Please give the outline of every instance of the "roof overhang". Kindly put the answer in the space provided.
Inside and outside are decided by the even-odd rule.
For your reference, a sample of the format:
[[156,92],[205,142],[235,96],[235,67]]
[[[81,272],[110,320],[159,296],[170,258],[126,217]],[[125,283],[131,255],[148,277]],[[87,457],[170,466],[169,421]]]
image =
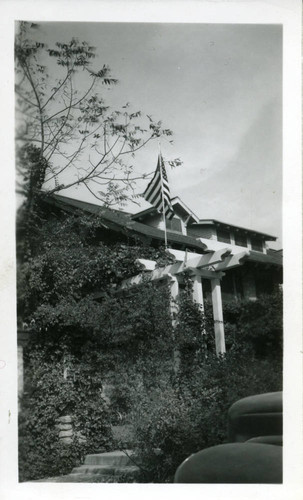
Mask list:
[[[78,210],[93,214],[100,217],[100,224],[104,227],[113,231],[130,235],[131,232],[136,237],[164,242],[165,234],[163,230],[134,220],[130,214],[120,211],[103,207],[82,201],[58,195],[49,197],[44,201],[66,211],[74,213]],[[208,252],[207,247],[204,243],[190,236],[185,235],[168,231],[167,236],[168,242],[189,249],[194,249],[202,253]]]
[[237,226],[213,219],[199,219],[198,223],[194,225],[208,226],[211,225],[217,227],[221,227],[225,229],[231,229],[236,232],[240,231],[253,236],[259,236],[266,240],[267,241],[276,241],[278,237],[269,234],[258,231],[257,231],[239,226]]

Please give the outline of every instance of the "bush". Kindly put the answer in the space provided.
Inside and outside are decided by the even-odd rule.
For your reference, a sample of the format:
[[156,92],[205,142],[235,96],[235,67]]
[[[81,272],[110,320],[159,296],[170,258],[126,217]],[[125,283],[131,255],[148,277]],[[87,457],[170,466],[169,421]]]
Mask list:
[[280,367],[275,366],[273,371],[271,361],[253,359],[245,354],[231,353],[222,359],[212,355],[200,360],[201,364],[193,367],[191,377],[176,380],[174,384],[166,383],[150,392],[142,391],[138,393],[132,415],[136,444],[137,460],[141,467],[140,482],[171,482],[177,468],[189,455],[207,447],[222,443],[227,440],[227,411],[231,404],[243,397],[259,393],[281,390],[282,383]]
[[281,359],[283,350],[283,300],[281,291],[276,291],[274,294],[264,295],[257,300],[243,300],[239,302],[226,303],[223,308],[225,332],[227,348],[232,349],[238,348],[259,357],[272,357]]
[[282,390],[282,298],[280,293],[264,297],[258,301],[244,301],[239,303],[225,304],[224,313],[228,351],[224,356],[218,358],[215,353],[211,308],[206,304],[205,317],[197,304],[193,303],[190,297],[191,283],[187,278],[185,285],[185,289],[179,300],[179,311],[174,339],[181,361],[177,375],[168,378],[164,372],[156,387],[149,390],[145,387],[138,388],[133,396],[133,407],[131,418],[134,428],[137,459],[141,467],[140,482],[171,482],[177,468],[187,456],[204,448],[226,442],[227,438],[227,412],[229,407],[240,398],[262,393]]

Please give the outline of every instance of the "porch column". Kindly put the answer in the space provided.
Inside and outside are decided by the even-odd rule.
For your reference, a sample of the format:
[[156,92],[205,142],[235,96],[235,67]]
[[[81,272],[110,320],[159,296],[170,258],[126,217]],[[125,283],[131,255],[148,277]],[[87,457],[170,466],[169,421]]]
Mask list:
[[220,279],[211,279],[212,301],[213,311],[214,325],[215,335],[216,351],[217,355],[222,354],[226,352],[225,343],[224,331],[223,314]]
[[[179,291],[179,284],[177,278],[173,275],[169,275],[170,281],[170,291],[171,293],[170,308],[172,320],[172,326],[175,327],[177,322],[176,318],[178,310],[177,299]],[[179,370],[180,366],[180,353],[178,349],[174,346],[173,351],[173,360],[174,370],[175,374],[177,374]]]
[[170,275],[169,274],[170,280],[170,288],[171,296],[170,307],[172,319],[172,323],[174,327],[176,323],[176,316],[178,308],[177,303],[177,299],[179,291],[179,284],[177,279],[176,276]]
[[204,312],[203,292],[202,283],[202,279],[200,275],[194,275],[193,278],[193,300],[198,303],[201,307]]

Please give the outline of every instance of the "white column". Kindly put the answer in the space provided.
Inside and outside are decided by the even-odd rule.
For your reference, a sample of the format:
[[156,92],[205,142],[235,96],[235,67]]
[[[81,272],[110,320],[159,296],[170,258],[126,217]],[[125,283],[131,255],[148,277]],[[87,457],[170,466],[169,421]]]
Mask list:
[[203,292],[202,283],[202,279],[200,275],[194,275],[193,280],[193,300],[198,303],[201,307],[204,312]]
[[172,318],[172,323],[174,327],[176,323],[176,316],[178,309],[177,303],[177,299],[179,291],[179,285],[176,276],[170,275],[170,284],[171,298],[170,307]]
[[223,314],[220,279],[212,279],[211,281],[212,299],[214,326],[215,335],[216,351],[217,355],[222,354],[226,352],[224,331]]
[[[179,288],[179,284],[177,279],[176,276],[170,275],[169,274],[170,280],[170,289],[171,295],[170,308],[172,320],[172,326],[175,327],[177,322],[176,316],[178,311],[177,296],[178,298]],[[173,353],[174,372],[177,374],[179,370],[180,364],[180,353],[178,349],[174,346]]]

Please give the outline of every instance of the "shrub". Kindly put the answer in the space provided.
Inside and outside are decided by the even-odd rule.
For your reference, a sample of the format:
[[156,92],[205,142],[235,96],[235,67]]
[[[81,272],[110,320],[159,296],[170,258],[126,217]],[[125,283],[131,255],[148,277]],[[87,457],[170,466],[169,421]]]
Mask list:
[[247,301],[224,305],[228,351],[225,356],[217,357],[214,352],[212,316],[211,308],[206,304],[205,317],[197,304],[193,303],[190,297],[191,283],[187,278],[184,291],[179,300],[179,311],[175,333],[175,345],[179,349],[181,361],[177,376],[169,377],[163,373],[156,386],[150,389],[143,386],[133,394],[133,407],[131,415],[134,430],[137,459],[141,467],[140,482],[171,482],[178,466],[189,455],[207,447],[226,442],[227,438],[227,410],[238,399],[252,395],[282,390],[282,298],[280,293],[265,297],[258,301]]
[[[255,301],[249,300],[243,300],[238,302],[224,303],[223,308],[225,333],[227,348],[232,349],[238,348],[259,357],[282,357],[283,347],[283,303],[282,292],[278,290],[274,294],[264,295]],[[208,311],[210,314],[210,308],[208,303]]]
[[231,353],[221,359],[211,355],[201,361],[201,366],[195,365],[191,377],[175,381],[175,384],[166,384],[148,392],[143,390],[138,393],[132,416],[132,420],[135,432],[137,459],[141,466],[140,482],[171,482],[175,472],[180,463],[191,454],[204,448],[225,442],[227,438],[227,411],[230,405],[240,398],[259,393],[281,390],[281,372],[276,365],[273,371],[271,361],[253,359],[245,354]]

